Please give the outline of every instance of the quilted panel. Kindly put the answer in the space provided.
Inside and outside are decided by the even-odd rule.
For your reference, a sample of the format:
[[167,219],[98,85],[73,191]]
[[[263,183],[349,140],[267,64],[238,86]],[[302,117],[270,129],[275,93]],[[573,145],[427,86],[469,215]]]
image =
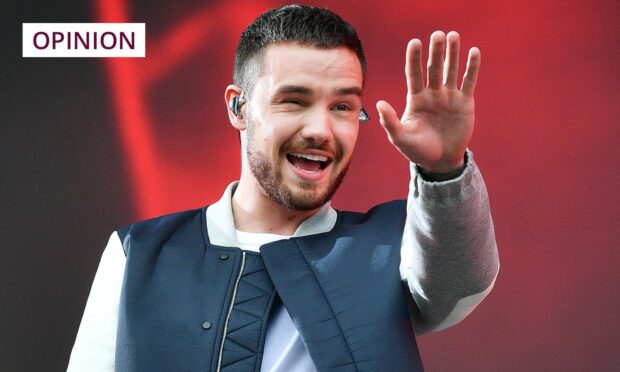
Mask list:
[[245,266],[239,283],[233,308],[229,319],[221,366],[221,372],[232,372],[259,371],[261,363],[264,345],[267,322],[275,293],[273,284],[267,272],[260,255],[246,252]]

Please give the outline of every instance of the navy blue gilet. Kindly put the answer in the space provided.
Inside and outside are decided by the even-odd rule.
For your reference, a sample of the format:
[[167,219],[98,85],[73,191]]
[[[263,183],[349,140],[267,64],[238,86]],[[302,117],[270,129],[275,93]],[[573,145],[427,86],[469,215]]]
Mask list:
[[206,229],[206,208],[168,215],[130,225],[118,230],[127,259],[120,304],[116,351],[116,371],[259,371],[270,310],[275,298],[279,297],[291,316],[318,371],[423,371],[408,312],[412,305],[411,296],[399,277],[400,245],[406,214],[404,200],[378,205],[367,213],[339,212],[335,226],[330,232],[268,243],[260,248],[260,254],[211,244]]

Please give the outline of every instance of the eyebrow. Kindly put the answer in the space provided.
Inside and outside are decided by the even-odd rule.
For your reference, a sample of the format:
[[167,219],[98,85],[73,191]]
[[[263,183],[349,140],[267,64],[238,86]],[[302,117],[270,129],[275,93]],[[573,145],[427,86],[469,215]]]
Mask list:
[[362,89],[358,87],[349,87],[347,88],[343,88],[339,89],[336,91],[336,95],[342,96],[343,95],[355,95],[361,98],[362,94]]
[[295,93],[305,95],[312,95],[312,90],[306,87],[293,85],[283,85],[277,89],[275,93],[276,95],[283,94],[288,94]]
[[[289,94],[293,93],[310,96],[313,94],[313,91],[309,88],[303,86],[291,85],[283,85],[276,90],[275,95],[285,94]],[[360,97],[362,96],[362,89],[359,87],[348,87],[344,88],[336,89],[335,94],[339,96],[354,95]]]

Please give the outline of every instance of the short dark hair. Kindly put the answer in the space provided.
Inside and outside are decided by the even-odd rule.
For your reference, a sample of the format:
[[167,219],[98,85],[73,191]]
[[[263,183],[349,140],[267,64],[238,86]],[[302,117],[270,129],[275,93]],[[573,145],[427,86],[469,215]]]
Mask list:
[[262,14],[249,25],[242,33],[235,54],[233,78],[234,83],[239,86],[250,94],[254,84],[254,80],[260,72],[260,64],[262,56],[268,45],[287,42],[294,42],[304,46],[311,46],[322,49],[334,48],[343,46],[355,52],[360,62],[364,79],[366,75],[366,63],[360,39],[353,27],[336,14],[326,9],[302,5],[289,5],[269,10]]

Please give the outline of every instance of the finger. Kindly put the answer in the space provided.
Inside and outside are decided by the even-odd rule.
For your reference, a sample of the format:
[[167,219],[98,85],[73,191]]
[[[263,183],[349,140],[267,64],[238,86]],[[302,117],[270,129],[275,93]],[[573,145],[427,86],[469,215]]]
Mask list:
[[428,80],[428,85],[430,88],[439,89],[442,83],[442,73],[444,60],[445,44],[445,34],[441,31],[435,31],[431,36],[429,51],[429,56],[427,68]]
[[458,33],[454,31],[452,31],[447,34],[446,40],[447,47],[446,56],[446,60],[444,66],[444,84],[447,88],[456,89],[456,86],[458,73],[459,55],[460,37]]
[[466,70],[463,80],[461,90],[464,95],[469,96],[473,96],[478,76],[481,58],[481,54],[479,49],[475,47],[470,49],[468,59]]
[[389,138],[390,142],[394,144],[400,137],[400,133],[402,130],[402,126],[396,112],[392,106],[385,101],[382,100],[377,102],[376,107],[379,114],[379,120],[381,124],[387,133]]
[[424,83],[423,82],[423,71],[421,62],[422,48],[422,42],[418,39],[412,39],[408,44],[406,54],[406,62],[405,69],[408,91],[409,94],[416,94],[423,90]]

